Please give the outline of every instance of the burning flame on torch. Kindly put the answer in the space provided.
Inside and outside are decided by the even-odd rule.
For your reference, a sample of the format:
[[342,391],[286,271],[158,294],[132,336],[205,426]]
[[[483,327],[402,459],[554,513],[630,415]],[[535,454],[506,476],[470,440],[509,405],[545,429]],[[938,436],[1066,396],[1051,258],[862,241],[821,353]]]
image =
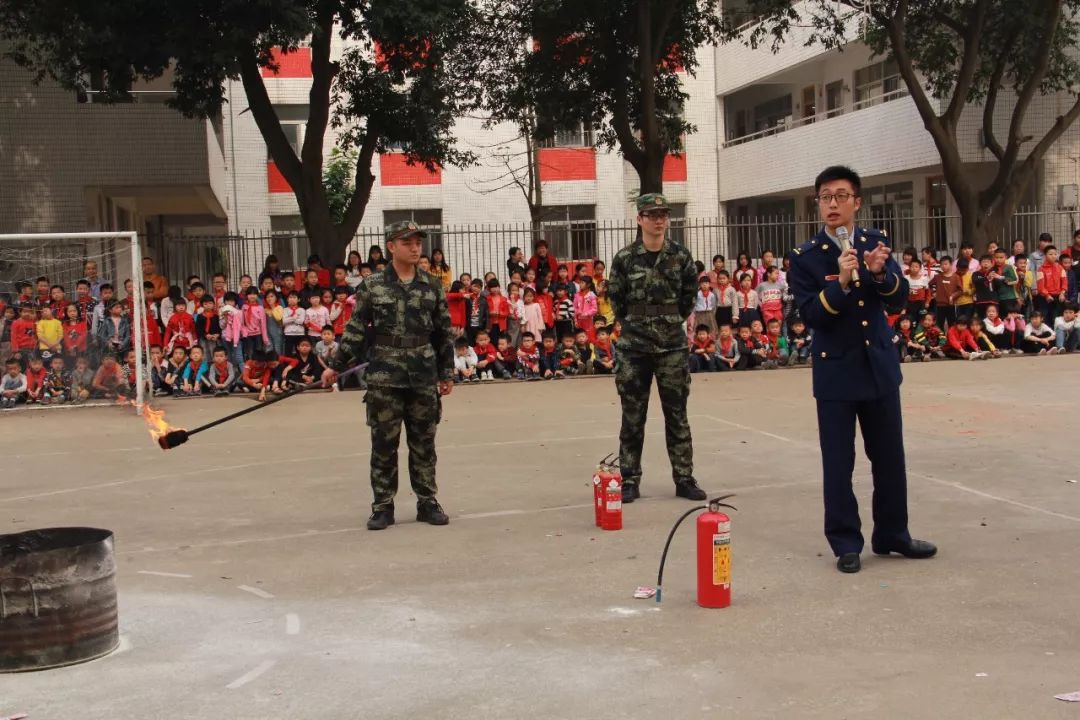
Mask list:
[[[169,433],[177,429],[167,423],[165,419],[165,410],[155,410],[148,403],[143,405],[141,413],[146,423],[148,431],[155,444],[160,445],[160,439]],[[120,399],[120,404],[135,406],[134,400]]]

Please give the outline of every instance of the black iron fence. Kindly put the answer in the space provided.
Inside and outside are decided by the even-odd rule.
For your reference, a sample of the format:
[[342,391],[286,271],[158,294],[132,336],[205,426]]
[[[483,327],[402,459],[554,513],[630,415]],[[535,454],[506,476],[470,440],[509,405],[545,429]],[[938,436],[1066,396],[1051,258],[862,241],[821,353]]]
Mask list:
[[[504,280],[510,248],[523,248],[527,257],[538,239],[546,240],[559,260],[600,259],[608,263],[616,252],[635,238],[637,227],[632,221],[576,221],[568,223],[467,225],[424,227],[429,234],[425,250],[440,248],[455,273],[468,272],[477,277],[490,270]],[[154,236],[147,238],[147,249],[175,284],[194,274],[206,280],[215,272],[224,272],[231,280],[245,274],[258,276],[267,255],[276,254],[284,270],[304,267],[310,246],[303,234],[264,234],[214,237]],[[820,228],[818,220],[774,216],[718,219],[678,218],[672,220],[670,235],[708,266],[713,256],[720,253],[730,259],[742,251],[757,259],[768,248],[780,255],[814,235]],[[858,220],[861,225],[887,230],[895,249],[932,247],[955,255],[962,237],[959,216],[867,215]],[[1050,232],[1062,247],[1070,242],[1073,229],[1080,226],[1080,216],[1075,212],[1026,209],[1016,214],[998,241],[1009,248],[1014,239],[1024,240],[1030,249],[1041,232]],[[356,250],[366,259],[370,246],[383,246],[382,228],[362,228],[340,258],[323,258],[329,264],[344,262],[346,253]]]

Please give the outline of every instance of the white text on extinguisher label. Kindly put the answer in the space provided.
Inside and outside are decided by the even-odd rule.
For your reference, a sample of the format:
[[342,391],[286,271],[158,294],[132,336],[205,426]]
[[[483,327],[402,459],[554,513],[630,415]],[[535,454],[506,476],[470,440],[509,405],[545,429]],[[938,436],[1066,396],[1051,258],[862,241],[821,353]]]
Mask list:
[[713,537],[713,584],[719,586],[728,586],[731,580],[730,545],[730,531],[717,533]]
[[621,500],[607,501],[606,506],[606,510],[609,512],[617,511],[621,511],[622,504]]

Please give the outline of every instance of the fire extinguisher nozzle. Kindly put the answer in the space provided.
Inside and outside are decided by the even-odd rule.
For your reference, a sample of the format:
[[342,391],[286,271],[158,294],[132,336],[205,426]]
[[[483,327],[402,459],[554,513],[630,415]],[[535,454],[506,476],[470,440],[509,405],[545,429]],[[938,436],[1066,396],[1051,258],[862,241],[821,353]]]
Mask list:
[[657,587],[655,596],[657,604],[661,602],[662,589],[659,587]]

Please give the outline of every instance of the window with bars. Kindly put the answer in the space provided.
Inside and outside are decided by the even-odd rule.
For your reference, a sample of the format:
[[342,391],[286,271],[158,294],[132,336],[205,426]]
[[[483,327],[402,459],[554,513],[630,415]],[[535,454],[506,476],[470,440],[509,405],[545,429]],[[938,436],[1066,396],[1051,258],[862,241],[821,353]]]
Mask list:
[[826,117],[831,118],[843,114],[843,81],[837,79],[837,81],[827,84],[825,88],[826,100]]
[[856,110],[897,99],[905,95],[903,81],[900,75],[897,62],[893,59],[888,59],[857,70],[854,76],[854,106]]
[[542,237],[548,242],[551,252],[559,259],[585,259],[597,257],[597,228],[594,205],[544,206],[541,221]]
[[580,123],[570,127],[557,129],[553,137],[539,142],[539,147],[544,148],[579,147],[592,147],[594,143],[593,129],[584,123]]
[[687,203],[669,203],[670,213],[670,221],[668,235],[670,240],[683,246],[687,246],[686,213]]
[[787,94],[754,106],[754,114],[755,132],[759,132],[774,128],[789,125],[792,119],[792,96]]
[[891,239],[894,250],[905,246],[914,245],[914,227],[913,218],[914,210],[913,183],[907,182],[862,189],[863,207],[863,215],[869,215],[870,220],[869,225],[875,228],[886,230]]
[[405,210],[390,210],[384,211],[384,225],[389,225],[394,223],[411,221],[418,225],[428,234],[423,243],[423,253],[430,255],[433,248],[442,246],[442,209],[407,209]]

